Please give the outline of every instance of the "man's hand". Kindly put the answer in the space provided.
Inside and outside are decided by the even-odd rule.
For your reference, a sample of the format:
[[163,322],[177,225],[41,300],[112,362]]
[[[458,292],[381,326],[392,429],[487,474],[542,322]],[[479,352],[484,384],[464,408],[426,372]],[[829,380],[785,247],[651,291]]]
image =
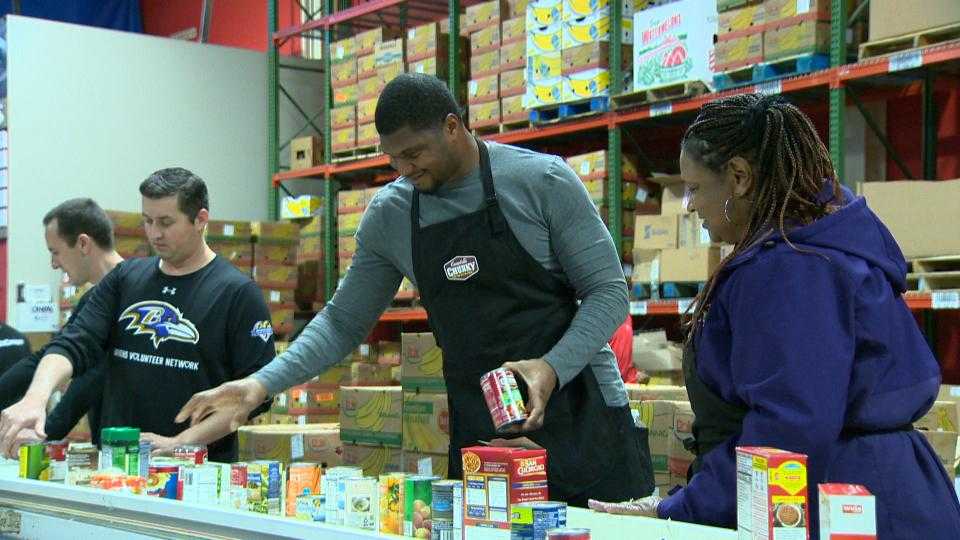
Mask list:
[[662,500],[659,496],[652,495],[650,496],[619,503],[609,503],[597,501],[592,499],[588,501],[589,508],[595,511],[613,514],[630,515],[652,517],[657,517],[657,510]]
[[151,444],[151,454],[154,455],[168,456],[173,454],[173,452],[180,443],[176,437],[166,437],[151,433],[141,433],[141,439],[149,441]]
[[19,450],[19,434],[24,430],[30,430],[41,440],[45,439],[46,399],[35,397],[28,394],[20,401],[0,413],[0,454],[12,458],[16,458]]
[[180,411],[175,420],[178,424],[189,419],[192,427],[215,412],[229,413],[233,416],[229,426],[232,432],[247,422],[250,413],[266,400],[267,394],[266,388],[253,377],[229,382],[212,389],[195,394]]
[[557,374],[549,364],[543,359],[535,359],[504,363],[502,367],[511,371],[518,377],[522,378],[527,385],[528,395],[526,406],[528,418],[522,426],[513,426],[504,431],[508,433],[516,433],[534,431],[540,429],[543,425],[546,405],[558,382]]

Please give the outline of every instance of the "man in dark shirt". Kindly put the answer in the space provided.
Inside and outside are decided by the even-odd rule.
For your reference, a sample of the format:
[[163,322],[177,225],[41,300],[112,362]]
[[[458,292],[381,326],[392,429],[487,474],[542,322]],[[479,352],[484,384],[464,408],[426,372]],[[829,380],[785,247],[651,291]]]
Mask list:
[[8,455],[14,453],[15,434],[23,427],[32,427],[43,436],[46,404],[52,391],[73,373],[82,374],[101,361],[99,350],[107,353],[102,426],[137,426],[158,452],[166,452],[181,444],[208,444],[212,461],[236,460],[236,436],[230,429],[231,414],[214,414],[193,426],[173,423],[175,415],[192,394],[253,373],[268,363],[275,353],[268,309],[258,285],[210,250],[202,237],[210,215],[206,184],[191,172],[179,167],[154,172],[140,185],[145,233],[158,256],[122,262],[99,283],[75,321],[51,342],[24,399],[0,414],[0,451]]
[[[51,256],[51,267],[64,271],[70,284],[79,287],[90,283],[95,285],[123,259],[114,249],[113,229],[109,217],[96,202],[88,198],[79,198],[66,201],[48,212],[43,220],[46,244]],[[84,415],[88,415],[92,440],[99,443],[100,411],[104,369],[102,364],[73,380],[47,419],[45,429],[49,440],[63,439]],[[23,358],[0,376],[0,407],[5,408],[22,399],[47,348],[42,348],[36,353]],[[86,304],[89,292],[83,295],[68,318],[67,325],[71,323]],[[20,443],[37,436],[31,430],[20,434]]]
[[14,328],[4,323],[0,323],[0,374],[5,372],[16,363],[23,358],[31,354],[31,348],[25,336]]

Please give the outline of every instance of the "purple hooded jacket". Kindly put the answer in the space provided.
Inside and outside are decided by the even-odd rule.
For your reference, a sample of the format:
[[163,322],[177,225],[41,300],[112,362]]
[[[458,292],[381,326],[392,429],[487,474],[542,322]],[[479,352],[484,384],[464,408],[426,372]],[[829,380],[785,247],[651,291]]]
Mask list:
[[829,482],[863,484],[876,496],[879,539],[922,538],[927,540],[960,539],[960,507],[952,484],[923,435],[912,431],[861,434],[896,429],[919,419],[934,403],[940,381],[940,369],[904,300],[906,261],[891,234],[867,206],[865,200],[844,189],[845,205],[834,213],[788,234],[793,243],[808,254],[793,249],[777,234],[731,261],[720,276],[704,326],[696,337],[698,375],[722,399],[749,408],[740,434],[704,455],[702,468],[687,486],[662,502],[658,517],[734,528],[736,524],[735,446],[769,446],[808,454],[811,539],[819,538],[817,484]]

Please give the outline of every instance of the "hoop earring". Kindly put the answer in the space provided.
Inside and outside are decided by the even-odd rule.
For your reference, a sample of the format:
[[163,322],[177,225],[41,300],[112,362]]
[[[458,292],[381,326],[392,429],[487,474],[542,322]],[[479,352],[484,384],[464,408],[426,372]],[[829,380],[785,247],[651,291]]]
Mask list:
[[732,225],[736,225],[731,219],[729,215],[729,205],[731,201],[731,197],[728,197],[725,201],[723,208],[723,214],[726,221]]

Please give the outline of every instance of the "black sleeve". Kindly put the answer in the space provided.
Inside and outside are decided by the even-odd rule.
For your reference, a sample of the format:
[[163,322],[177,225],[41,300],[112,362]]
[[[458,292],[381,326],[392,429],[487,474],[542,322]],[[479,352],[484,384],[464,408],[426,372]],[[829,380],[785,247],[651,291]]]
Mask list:
[[[244,378],[256,372],[272,360],[276,352],[271,321],[271,316],[262,292],[258,285],[251,281],[244,285],[238,292],[234,299],[231,319],[228,325],[227,348],[227,357],[230,365],[232,379]],[[251,413],[252,418],[267,411],[270,403],[266,403]]]
[[14,404],[22,398],[31,383],[38,364],[40,360],[40,351],[36,354],[31,354],[23,358],[8,369],[0,377],[0,409],[4,409]]
[[57,405],[47,418],[45,429],[49,440],[60,440],[66,437],[86,413],[96,406],[101,399],[104,383],[105,363],[101,362],[91,369],[73,380]]
[[45,354],[59,354],[68,358],[73,367],[73,377],[78,377],[103,361],[107,345],[114,322],[123,265],[122,262],[103,278],[99,284],[86,294],[84,307],[75,311],[75,316],[51,342],[45,349]]

